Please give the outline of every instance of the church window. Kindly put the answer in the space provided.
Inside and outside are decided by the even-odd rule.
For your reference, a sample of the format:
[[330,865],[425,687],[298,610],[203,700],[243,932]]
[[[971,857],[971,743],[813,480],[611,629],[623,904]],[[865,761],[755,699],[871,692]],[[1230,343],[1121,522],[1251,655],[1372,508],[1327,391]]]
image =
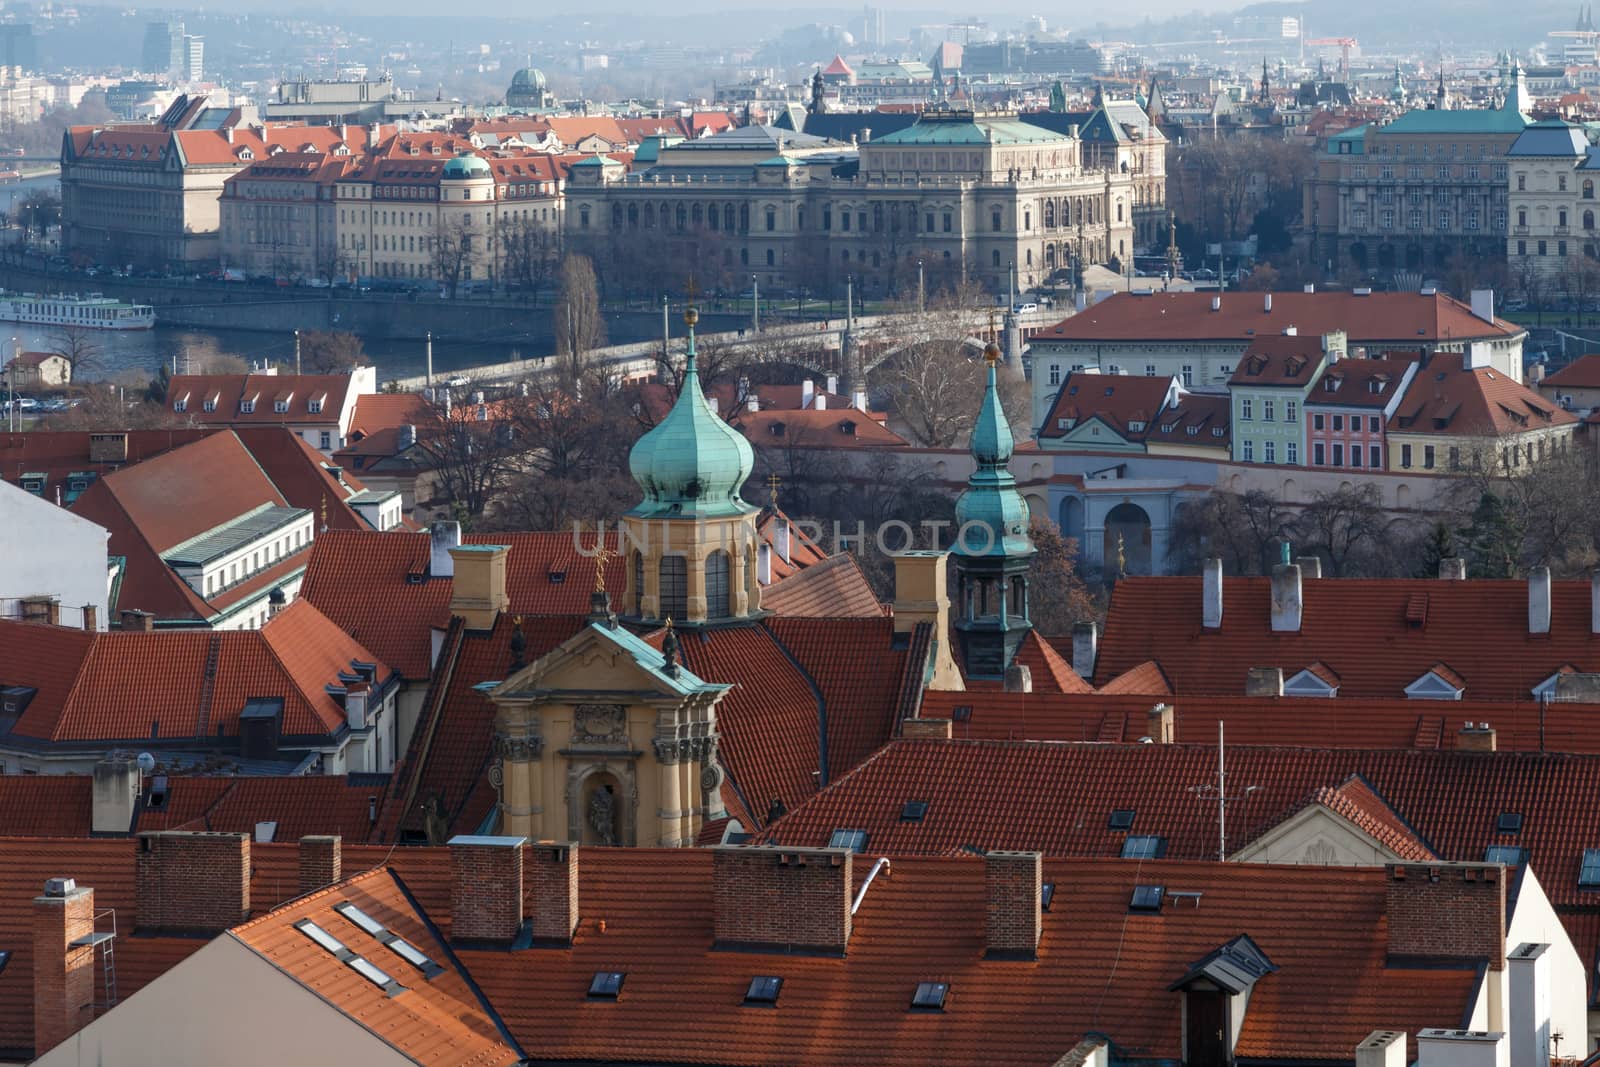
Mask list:
[[645,578],[643,554],[636,549],[632,554],[633,602],[633,615],[642,616],[643,612],[644,576]]
[[718,550],[713,552],[707,557],[705,578],[708,618],[722,618],[731,615],[729,600],[729,555],[724,551]]
[[687,614],[687,578],[686,559],[681,556],[663,556],[659,564],[659,617],[683,621]]

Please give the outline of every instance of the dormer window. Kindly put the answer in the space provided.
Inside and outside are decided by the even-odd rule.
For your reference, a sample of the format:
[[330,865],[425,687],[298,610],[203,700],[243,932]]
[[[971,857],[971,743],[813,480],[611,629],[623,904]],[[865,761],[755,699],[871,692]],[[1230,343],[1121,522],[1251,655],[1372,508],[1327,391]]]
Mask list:
[[240,402],[240,413],[245,414],[252,414],[255,409],[255,403],[254,399],[245,399]]
[[312,414],[319,414],[322,410],[323,402],[321,398],[314,398],[308,402],[308,411]]
[[1192,436],[1198,436],[1199,426],[1187,426],[1186,431],[1187,435]]
[[1146,423],[1142,421],[1130,421],[1128,424],[1128,428],[1130,432],[1141,432],[1146,428]]
[[1449,668],[1442,663],[1436,665],[1404,689],[1408,699],[1459,701],[1464,697],[1464,682]]
[[1285,681],[1283,687],[1283,695],[1288,696],[1323,698],[1336,697],[1338,690],[1337,677],[1327,668],[1319,663],[1301,670]]
[[216,410],[217,399],[214,397],[206,399],[203,403],[203,410],[206,412],[212,412]]
[[289,409],[289,405],[287,401],[281,400],[274,401],[274,412],[281,414],[287,413]]
[[187,397],[182,397],[174,400],[173,411],[180,413],[185,412],[187,407]]

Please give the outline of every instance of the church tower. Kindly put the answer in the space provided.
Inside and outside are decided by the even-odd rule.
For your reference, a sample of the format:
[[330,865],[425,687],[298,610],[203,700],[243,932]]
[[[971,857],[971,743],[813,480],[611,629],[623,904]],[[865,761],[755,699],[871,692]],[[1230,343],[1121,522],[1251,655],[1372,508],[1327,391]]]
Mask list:
[[970,451],[977,465],[956,505],[957,542],[952,551],[959,581],[956,629],[968,678],[1003,678],[1032,625],[1030,620],[1027,571],[1035,550],[1028,535],[1029,512],[1008,466],[1015,444],[997,391],[997,366],[1002,352],[993,340],[985,349],[986,389],[980,413],[972,433]]
[[694,330],[699,315],[691,305],[683,316],[689,332],[685,371],[679,396],[667,416],[635,444],[630,454],[630,471],[644,497],[622,520],[623,548],[628,557],[627,580],[621,611],[626,618],[647,624],[672,620],[678,627],[720,623],[748,618],[759,612],[759,588],[756,580],[757,508],[743,501],[740,492],[753,467],[753,452],[746,438],[711,410],[698,380]]

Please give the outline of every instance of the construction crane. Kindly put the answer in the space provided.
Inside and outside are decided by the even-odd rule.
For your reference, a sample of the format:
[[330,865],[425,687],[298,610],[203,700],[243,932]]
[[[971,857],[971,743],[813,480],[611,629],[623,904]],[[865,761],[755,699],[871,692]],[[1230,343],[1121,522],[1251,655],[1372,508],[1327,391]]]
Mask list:
[[1351,49],[1359,43],[1356,39],[1347,37],[1328,37],[1303,40],[1304,45],[1313,47],[1326,46],[1338,46],[1341,50],[1341,58],[1340,67],[1343,79],[1348,83],[1350,75],[1350,69],[1349,65]]

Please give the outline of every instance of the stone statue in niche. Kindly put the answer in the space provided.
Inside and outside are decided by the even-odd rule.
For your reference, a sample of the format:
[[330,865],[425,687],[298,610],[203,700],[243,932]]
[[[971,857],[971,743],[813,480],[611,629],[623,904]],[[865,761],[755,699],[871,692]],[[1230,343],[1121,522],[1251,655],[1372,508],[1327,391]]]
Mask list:
[[609,846],[617,845],[616,822],[616,801],[614,787],[607,782],[598,788],[590,796],[587,814],[589,825],[595,834],[599,844]]
[[605,704],[583,704],[576,707],[574,713],[574,741],[579,742],[622,742],[626,740],[626,709],[623,705]]

